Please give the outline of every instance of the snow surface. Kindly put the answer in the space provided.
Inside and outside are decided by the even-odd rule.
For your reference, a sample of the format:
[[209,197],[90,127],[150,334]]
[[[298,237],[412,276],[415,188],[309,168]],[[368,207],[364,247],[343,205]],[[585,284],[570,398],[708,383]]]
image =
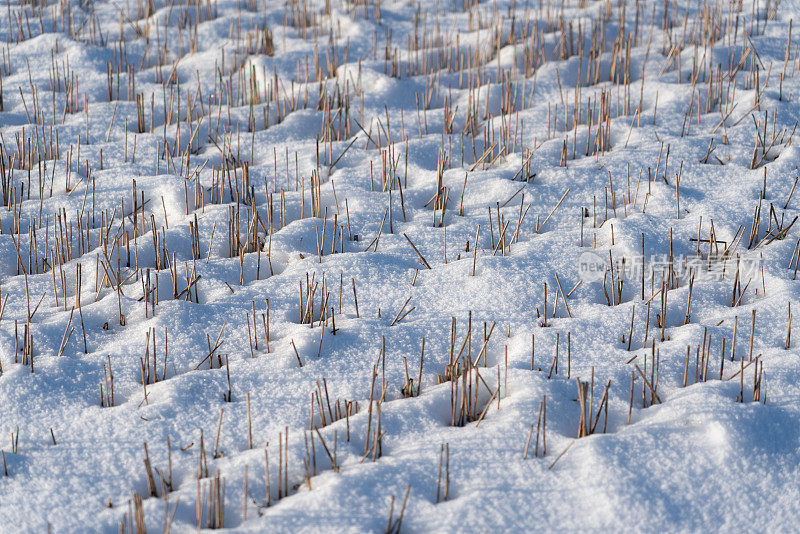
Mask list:
[[[800,418],[797,335],[786,349],[790,305],[800,300],[795,264],[800,225],[788,227],[800,212],[795,129],[800,118],[797,29],[788,34],[798,3],[599,2],[289,2],[221,0],[180,3],[63,0],[59,2],[9,2],[0,18],[4,206],[0,214],[0,440],[7,476],[0,470],[0,530],[8,532],[186,531],[209,527],[211,479],[224,479],[224,527],[238,531],[417,531],[560,530],[796,530],[800,508]],[[472,322],[462,357],[469,357],[480,423],[451,426],[452,382],[437,383],[451,358],[452,317],[456,358]],[[579,267],[596,262],[640,261],[643,238],[647,282],[628,274],[619,295]],[[318,382],[329,398],[357,401],[359,412],[323,427],[311,405]],[[698,259],[687,323],[688,272],[667,289],[665,337],[660,329],[664,256],[672,252],[675,268]],[[577,380],[590,383],[594,419],[608,380],[608,402],[593,435],[578,438],[580,413]],[[230,210],[240,210],[240,240],[252,240],[253,205],[259,211],[258,248],[231,252]],[[610,75],[620,23],[630,41],[628,80]],[[602,90],[609,100],[608,148],[592,155]],[[288,428],[288,496],[278,495],[279,443]],[[441,175],[449,196],[445,212],[433,209],[440,153],[450,155]],[[546,452],[534,455],[539,404],[546,397]],[[403,398],[406,362],[415,387],[424,337],[421,395]],[[598,79],[589,81],[592,38],[603,43]],[[696,380],[696,356],[710,343],[707,381]],[[649,377],[657,350],[659,403],[635,368]],[[125,62],[132,69],[144,116],[141,134]],[[313,322],[302,321],[308,280],[315,284]],[[148,272],[160,300],[153,313],[143,299]],[[320,176],[319,216],[312,216],[312,173]],[[380,401],[381,451],[365,455],[377,428],[378,405]],[[107,392],[109,363],[114,377],[114,407],[100,405]],[[448,496],[440,461],[444,444],[449,448]],[[330,119],[341,137],[318,143]],[[144,442],[156,485],[155,497],[149,491]],[[246,162],[254,199],[240,189]],[[199,254],[194,259],[190,227],[198,224]],[[261,45],[265,27],[272,31],[272,56]],[[330,100],[321,109],[317,67]],[[526,70],[524,47],[537,50],[535,64]],[[202,436],[208,471],[198,480]],[[334,311],[320,322],[320,295]],[[134,494],[141,496],[144,522],[137,520]],[[265,481],[265,448],[269,453],[270,499]],[[706,274],[708,264],[725,268],[724,277]],[[395,168],[396,178],[384,188],[385,167]],[[587,109],[594,114],[587,157]],[[574,102],[578,101],[583,122],[573,127]],[[405,74],[425,58],[427,72]],[[760,221],[753,241],[754,210],[761,204]],[[171,465],[171,492],[160,479]],[[629,420],[631,373],[637,374]],[[709,238],[720,240],[709,263]],[[481,68],[471,66],[478,49],[484,58]],[[269,298],[269,352],[264,339]],[[703,42],[708,20],[717,34]],[[336,471],[321,439],[336,455]],[[737,257],[744,274],[735,286]],[[513,103],[502,100],[509,83]]]

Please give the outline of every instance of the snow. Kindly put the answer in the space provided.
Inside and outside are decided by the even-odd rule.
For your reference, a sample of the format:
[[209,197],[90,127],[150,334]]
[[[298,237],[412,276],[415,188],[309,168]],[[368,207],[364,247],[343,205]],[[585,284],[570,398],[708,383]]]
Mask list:
[[[799,3],[585,2],[261,2],[254,0],[95,2],[10,2],[0,20],[0,145],[3,203],[0,220],[0,531],[16,532],[196,531],[214,524],[213,486],[219,474],[221,526],[234,531],[418,531],[481,532],[489,530],[795,530],[800,506],[800,365],[790,306],[798,307],[798,150],[792,140],[800,117],[797,30],[789,31]],[[590,435],[581,435],[580,382],[586,382]],[[462,400],[476,407],[464,426],[452,425]],[[358,403],[358,410],[331,422],[339,400]],[[595,151],[602,101],[609,107],[601,125],[606,150]],[[441,382],[457,361],[462,375]],[[604,43],[598,62],[591,51],[592,41]],[[404,396],[406,373],[413,379],[412,396]]]

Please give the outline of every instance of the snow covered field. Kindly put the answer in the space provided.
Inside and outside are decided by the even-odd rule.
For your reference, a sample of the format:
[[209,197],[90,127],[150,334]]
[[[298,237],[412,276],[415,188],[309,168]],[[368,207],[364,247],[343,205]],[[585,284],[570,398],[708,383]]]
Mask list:
[[8,2],[0,12],[0,526],[2,532],[289,531],[482,532],[496,530],[796,531],[800,509],[800,364],[791,316],[800,299],[800,199],[796,129],[800,114],[800,43],[791,18],[800,11],[797,0],[742,2],[531,0],[414,2],[398,0],[26,0]]

